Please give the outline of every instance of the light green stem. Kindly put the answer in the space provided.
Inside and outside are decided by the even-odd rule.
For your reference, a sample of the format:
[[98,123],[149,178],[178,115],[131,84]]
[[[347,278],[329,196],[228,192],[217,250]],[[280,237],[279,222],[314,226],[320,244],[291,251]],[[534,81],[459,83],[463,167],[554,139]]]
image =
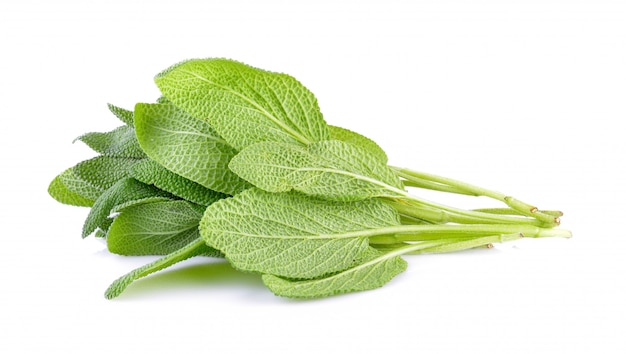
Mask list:
[[470,238],[463,238],[443,240],[422,241],[418,243],[410,244],[395,248],[378,248],[382,251],[389,251],[383,257],[386,259],[396,256],[408,254],[441,253],[446,253],[470,249],[484,246],[496,243],[518,240],[525,236],[517,232],[511,234],[501,234]]
[[480,196],[484,196],[501,201],[513,209],[518,211],[524,215],[529,216],[541,221],[546,224],[552,226],[557,226],[559,223],[559,219],[553,215],[539,211],[536,207],[512,197],[499,192],[487,189],[460,181],[444,177],[426,173],[415,171],[409,169],[390,166],[398,175],[417,184],[427,182],[441,185],[451,187],[451,190],[456,189],[467,192],[462,194],[470,194]]
[[[416,241],[451,238],[507,234],[521,233],[529,237],[571,237],[571,232],[563,229],[558,229],[544,228],[528,225],[498,224],[483,224],[465,225],[436,224],[432,225],[401,225],[347,232],[341,234],[289,236],[293,238],[310,239],[338,238],[369,237],[371,243],[389,243],[388,240],[393,240],[393,242]],[[267,238],[272,238],[277,236],[267,236]]]
[[499,224],[503,223],[514,224],[523,224],[541,226],[546,224],[533,218],[518,217],[468,210],[464,210],[428,201],[414,196],[408,193],[404,192],[404,196],[400,199],[389,199],[392,206],[401,213],[417,218],[441,223],[452,222],[466,224],[481,224],[490,223]]

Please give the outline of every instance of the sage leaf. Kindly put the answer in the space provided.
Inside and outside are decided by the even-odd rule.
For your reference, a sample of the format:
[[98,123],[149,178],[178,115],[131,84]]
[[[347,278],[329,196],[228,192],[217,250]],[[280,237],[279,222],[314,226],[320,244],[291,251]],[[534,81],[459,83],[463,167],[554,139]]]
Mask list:
[[130,176],[130,171],[133,165],[137,163],[138,159],[126,158],[119,158],[107,156],[100,156],[83,161],[74,166],[72,172],[74,176],[103,192],[107,190],[120,180]]
[[106,156],[135,158],[140,159],[146,157],[137,140],[134,128],[130,126],[125,125],[117,128],[109,132],[102,133],[98,132],[93,132],[82,135],[76,139],[83,142],[95,151]]
[[73,173],[73,169],[69,168],[54,178],[48,188],[48,193],[56,200],[61,203],[69,205],[78,206],[90,207],[101,193],[100,191],[83,181],[75,177]]
[[387,164],[388,160],[387,154],[385,152],[376,142],[356,132],[340,127],[329,125],[328,127],[331,140],[339,140],[368,151],[371,155],[376,157],[382,164]]
[[380,228],[399,224],[399,217],[393,208],[376,199],[371,199],[358,202],[334,202],[311,198],[299,193],[270,193],[254,188],[227,199],[216,202],[207,208],[200,224],[200,233],[207,244],[223,252],[232,265],[239,270],[273,274],[289,278],[304,279],[317,277],[346,269],[358,263],[369,246],[366,237],[346,237],[348,232]]
[[174,104],[194,116],[208,121],[215,130],[234,148],[240,150],[254,143],[265,141],[275,141],[307,144],[329,138],[328,130],[314,95],[299,82],[289,75],[261,70],[235,61],[224,59],[195,59],[176,64],[157,75],[155,81],[162,93]]
[[132,178],[123,178],[117,182],[101,195],[94,203],[87,217],[83,226],[83,237],[86,237],[96,230],[96,228],[103,224],[116,206],[132,200],[137,200],[150,197],[160,197],[171,196],[170,194],[155,187],[140,182]]
[[[122,255],[165,255],[171,253],[200,238],[198,227],[205,208],[182,200],[175,201],[162,201],[137,204],[125,207],[115,219],[108,231],[107,246],[110,252]],[[212,255],[220,255],[216,250]]]
[[112,283],[105,292],[105,296],[108,300],[114,298],[120,295],[130,284],[136,280],[169,267],[177,263],[196,256],[211,256],[215,254],[216,251],[205,245],[202,239],[198,238],[181,248],[155,261],[134,270],[119,278]]
[[132,177],[144,183],[156,186],[157,187],[181,198],[200,205],[209,205],[218,200],[227,197],[227,195],[214,191],[170,171],[163,167],[153,160],[146,159],[136,164],[132,167],[131,174]]
[[112,113],[125,124],[132,127],[134,124],[134,114],[132,111],[121,108],[116,106],[109,103],[108,105],[107,103],[108,108],[110,111]]
[[375,197],[397,197],[403,195],[403,185],[391,169],[367,151],[341,141],[332,140],[314,143],[306,147],[286,143],[266,142],[253,145],[243,150],[231,160],[229,167],[238,175],[261,189],[272,192],[282,192],[294,190],[325,199],[345,201],[360,200]]
[[271,274],[264,274],[262,277],[264,283],[276,295],[293,298],[315,298],[329,296],[347,292],[368,290],[380,287],[389,282],[392,278],[406,269],[407,263],[399,256],[390,256],[390,253],[383,253],[370,248],[361,264],[329,276],[317,279],[307,280],[294,280],[282,278]]
[[142,148],[150,158],[171,171],[181,176],[212,190],[227,194],[236,194],[251,186],[228,169],[228,163],[237,152],[229,145],[211,128],[207,122],[196,118],[170,104],[139,104],[135,105],[135,122],[137,137]]

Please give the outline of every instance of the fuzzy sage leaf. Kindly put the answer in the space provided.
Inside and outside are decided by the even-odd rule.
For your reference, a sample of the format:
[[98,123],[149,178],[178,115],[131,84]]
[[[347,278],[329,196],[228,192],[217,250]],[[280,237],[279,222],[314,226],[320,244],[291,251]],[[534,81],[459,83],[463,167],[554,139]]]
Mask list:
[[234,197],[218,201],[207,208],[200,225],[200,231],[207,244],[223,252],[234,267],[242,270],[273,274],[285,277],[303,279],[316,277],[346,269],[359,262],[368,248],[368,240],[363,237],[340,237],[345,233],[367,229],[375,229],[399,224],[398,214],[391,207],[375,199],[349,203],[325,201],[311,198],[299,193],[269,193],[255,188],[246,191]]
[[207,122],[196,118],[169,104],[146,104],[140,103],[135,106],[135,122],[137,137],[142,148],[150,158],[174,173],[186,178],[212,190],[227,194],[235,194],[251,186],[228,169],[228,163],[237,152],[229,145],[211,128]]
[[272,192],[281,192],[294,190],[325,199],[347,201],[386,196],[397,197],[402,195],[403,186],[396,175],[376,157],[364,150],[341,141],[322,141],[303,147],[286,143],[266,142],[253,145],[241,151],[231,162],[229,166],[235,173],[261,189]]
[[209,205],[218,200],[226,197],[227,195],[214,191],[170,171],[163,167],[153,160],[146,159],[136,164],[132,167],[131,174],[132,177],[144,183],[153,185],[176,196],[194,203],[204,205]]
[[[165,255],[173,252],[200,237],[198,227],[205,208],[185,201],[180,201],[160,201],[137,204],[123,208],[119,216],[117,216],[108,231],[107,246],[110,252],[122,255]],[[214,255],[220,254],[215,250]]]
[[156,76],[155,81],[162,93],[174,104],[198,118],[207,120],[230,145],[239,150],[252,144],[264,141],[277,141],[305,144],[330,138],[327,127],[313,94],[294,78],[288,75],[261,70],[235,61],[224,59],[195,59],[176,64]]

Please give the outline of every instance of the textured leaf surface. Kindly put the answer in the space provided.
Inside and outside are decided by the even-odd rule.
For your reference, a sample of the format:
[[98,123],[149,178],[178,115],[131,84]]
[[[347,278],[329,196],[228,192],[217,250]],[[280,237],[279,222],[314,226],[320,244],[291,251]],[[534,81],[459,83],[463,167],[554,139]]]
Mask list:
[[330,135],[330,139],[335,140],[339,140],[360,148],[364,149],[377,158],[384,164],[387,164],[388,158],[385,152],[377,143],[370,139],[360,134],[350,130],[343,128],[335,126],[328,126]]
[[[56,200],[61,203],[76,206],[92,206],[99,193],[99,190],[93,190],[90,185],[87,184],[83,181],[77,180],[73,175],[72,168],[66,170],[52,180],[48,188],[48,193]],[[73,188],[68,185],[68,180]],[[82,192],[76,192],[73,190],[78,190]]]
[[132,111],[128,110],[115,106],[111,104],[107,104],[108,107],[111,112],[112,113],[119,119],[124,123],[130,126],[134,126],[134,114]]
[[237,176],[228,169],[229,160],[237,153],[209,125],[206,121],[195,118],[172,105],[166,104],[139,104],[135,106],[135,122],[137,135],[140,145],[150,158],[171,171],[179,175],[210,189],[227,194],[235,194],[250,187],[248,183]]
[[106,156],[136,158],[145,158],[146,156],[140,146],[136,136],[134,128],[130,126],[125,125],[117,128],[109,132],[102,133],[100,132],[93,132],[85,134],[76,139],[83,142],[95,151]]
[[294,78],[288,75],[261,70],[235,61],[223,59],[199,59],[183,62],[169,68],[158,75],[155,80],[162,93],[174,104],[198,118],[207,120],[230,145],[239,150],[257,142],[268,141],[278,141],[304,144],[329,139],[328,130],[314,95]]
[[407,263],[399,256],[395,256],[389,257],[389,255],[369,248],[366,257],[363,262],[359,265],[330,276],[318,279],[297,281],[286,279],[269,274],[262,275],[263,280],[266,286],[277,295],[294,298],[308,298],[323,297],[348,292],[368,290],[380,287],[389,282],[392,278],[406,269]]
[[341,237],[347,232],[377,228],[399,224],[398,216],[394,209],[375,199],[349,203],[325,201],[308,197],[298,193],[270,193],[257,189],[250,189],[234,197],[219,201],[208,207],[201,221],[200,231],[207,244],[222,251],[234,267],[241,270],[273,274],[291,278],[312,278],[346,269],[360,260],[364,251],[368,249],[368,239],[361,237]]
[[96,200],[87,217],[83,226],[83,237],[86,237],[96,230],[96,228],[103,224],[116,206],[132,200],[138,200],[150,197],[166,197],[171,195],[155,187],[140,182],[132,178],[123,178],[106,191]]
[[124,158],[118,158],[106,156],[100,156],[81,162],[73,168],[73,172],[74,176],[103,192],[111,187],[120,180],[130,176],[130,171],[133,165],[137,163],[138,159]]
[[104,294],[107,299],[111,299],[120,295],[130,284],[136,280],[158,271],[165,269],[177,263],[196,256],[220,256],[214,249],[207,246],[202,239],[198,238],[181,248],[153,262],[136,269],[119,278],[111,284]]
[[163,197],[155,196],[153,197],[148,197],[140,199],[131,200],[117,205],[111,209],[111,213],[120,213],[125,209],[134,206],[151,203],[172,201],[173,199],[169,197]]
[[209,205],[218,200],[227,197],[227,195],[216,192],[170,171],[160,165],[155,161],[146,159],[133,166],[131,173],[132,177],[144,183],[154,185],[159,188],[175,195],[179,197],[197,204],[205,205]]
[[240,176],[261,189],[272,192],[281,192],[294,190],[325,199],[346,201],[366,199],[371,197],[388,196],[396,197],[401,195],[403,187],[397,176],[376,157],[364,150],[341,141],[332,140],[310,144],[307,148],[285,143],[266,142],[253,145],[243,150],[231,160],[229,167]]
[[204,211],[204,207],[180,200],[178,201],[164,201],[138,204],[124,208],[120,214],[115,219],[108,232],[107,245],[110,252],[123,255],[164,255],[174,252],[200,237],[198,229],[200,220]]

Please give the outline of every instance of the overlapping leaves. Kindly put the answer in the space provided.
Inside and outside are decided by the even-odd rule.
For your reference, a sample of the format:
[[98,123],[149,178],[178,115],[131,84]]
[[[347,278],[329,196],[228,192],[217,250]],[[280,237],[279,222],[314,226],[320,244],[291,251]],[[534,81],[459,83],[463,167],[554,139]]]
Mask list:
[[[235,61],[223,59],[194,59],[177,64],[159,73],[154,79],[163,96],[154,103],[137,103],[132,111],[109,105],[109,109],[124,125],[108,132],[91,132],[77,138],[98,153],[96,157],[79,163],[58,175],[49,186],[49,194],[59,202],[71,205],[92,207],[83,227],[83,237],[92,234],[105,239],[110,252],[123,255],[157,255],[164,256],[117,279],[106,291],[106,298],[116,297],[134,281],[186,259],[197,256],[224,257],[237,269],[262,274],[263,281],[271,291],[282,296],[302,298],[319,297],[380,287],[407,267],[400,255],[419,252],[445,252],[481,246],[493,242],[517,239],[522,229],[537,236],[568,236],[566,231],[550,232],[534,225],[558,225],[557,212],[544,212],[504,195],[451,180],[387,166],[388,156],[374,141],[348,129],[327,125],[312,93],[292,76],[258,69]],[[505,202],[510,208],[467,212],[408,196],[405,185],[469,195],[486,195]],[[443,225],[448,220],[472,226]],[[475,225],[484,221],[503,225]]]

